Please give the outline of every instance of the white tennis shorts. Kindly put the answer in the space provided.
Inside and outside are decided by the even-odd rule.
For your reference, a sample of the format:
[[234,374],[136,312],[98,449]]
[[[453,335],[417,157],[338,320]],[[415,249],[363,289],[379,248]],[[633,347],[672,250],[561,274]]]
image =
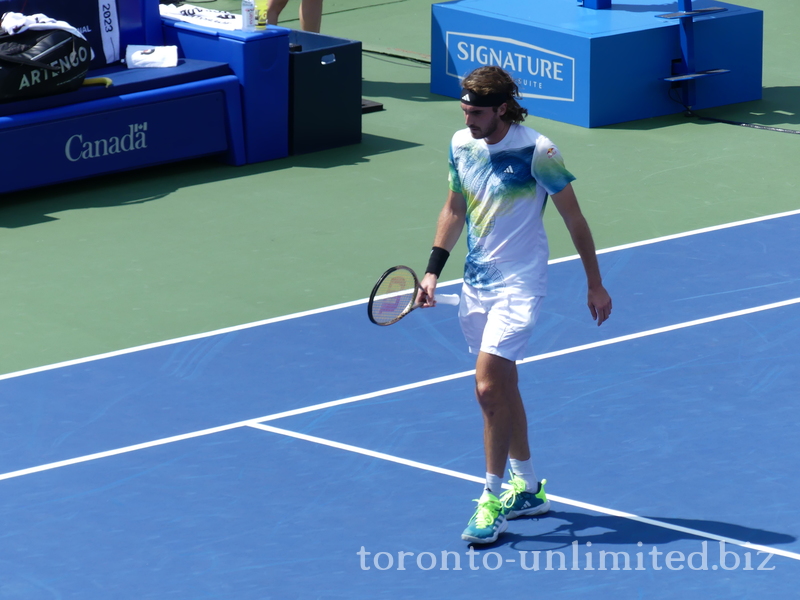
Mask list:
[[522,359],[539,315],[543,296],[530,296],[518,291],[514,292],[505,289],[497,291],[478,290],[467,284],[463,284],[459,313],[460,324],[471,353],[476,354],[484,352],[514,361]]

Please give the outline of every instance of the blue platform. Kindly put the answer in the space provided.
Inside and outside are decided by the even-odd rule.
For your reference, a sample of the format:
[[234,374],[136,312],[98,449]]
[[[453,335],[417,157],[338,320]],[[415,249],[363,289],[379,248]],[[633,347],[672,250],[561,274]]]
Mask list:
[[177,46],[180,55],[210,61],[225,61],[239,80],[242,103],[242,114],[247,162],[252,163],[283,158],[289,154],[289,29],[277,27],[251,32],[219,30],[164,18],[163,29],[165,44]]
[[[4,156],[4,176],[0,182],[0,194],[201,156],[216,156],[230,164],[241,165],[247,162],[242,81],[223,57],[213,60],[188,56],[181,59],[176,67],[167,69],[130,69],[118,61],[90,70],[88,77],[110,79],[111,85],[90,86],[56,95],[0,104],[0,145],[14,150]],[[158,0],[136,0],[119,4],[119,38],[122,44],[164,45]],[[68,17],[57,8],[75,8],[53,0],[49,5],[38,4],[55,18]],[[280,82],[286,88],[285,73]]]
[[[678,11],[678,3],[649,0],[626,0],[601,11],[578,5],[574,0],[460,0],[432,5],[431,92],[455,98],[460,97],[460,80],[473,69],[488,64],[502,66],[518,79],[523,105],[533,115],[586,127],[595,127],[682,112],[681,83],[666,80],[680,74],[682,59],[680,19],[667,19],[662,16]],[[694,60],[697,71],[721,69],[728,72],[694,81],[693,110],[761,99],[762,79],[763,11],[710,0],[697,0],[694,9],[720,7],[726,10],[694,17]]]

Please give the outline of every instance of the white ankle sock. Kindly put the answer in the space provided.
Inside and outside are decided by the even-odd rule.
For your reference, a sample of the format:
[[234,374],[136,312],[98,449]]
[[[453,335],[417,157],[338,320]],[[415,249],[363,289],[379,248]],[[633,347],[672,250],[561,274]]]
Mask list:
[[527,460],[523,461],[511,458],[510,461],[511,470],[516,476],[524,480],[526,484],[527,491],[536,491],[538,487],[538,481],[535,474],[531,457]]
[[496,475],[486,472],[486,478],[485,489],[494,495],[499,497],[502,492],[502,478]]

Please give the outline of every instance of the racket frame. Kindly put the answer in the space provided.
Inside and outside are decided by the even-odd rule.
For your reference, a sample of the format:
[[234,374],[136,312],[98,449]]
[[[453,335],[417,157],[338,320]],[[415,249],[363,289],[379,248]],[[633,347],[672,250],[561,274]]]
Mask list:
[[[387,271],[383,273],[374,286],[370,294],[367,309],[369,320],[373,323],[380,326],[387,326],[396,323],[415,309],[419,307],[416,300],[420,287],[418,278],[415,272],[411,268],[404,265],[398,265],[388,269]],[[414,285],[411,299],[404,309],[393,319],[387,322],[377,322],[373,316],[373,306],[377,296],[377,292],[386,279],[398,270],[405,270],[412,276]],[[392,293],[379,296],[381,299],[395,295],[399,296],[407,294],[409,290],[407,289]]]

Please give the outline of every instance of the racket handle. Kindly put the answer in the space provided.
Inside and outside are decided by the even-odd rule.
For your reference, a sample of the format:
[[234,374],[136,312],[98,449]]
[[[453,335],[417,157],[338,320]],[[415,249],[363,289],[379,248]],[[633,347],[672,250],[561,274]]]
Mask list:
[[460,304],[460,295],[456,294],[436,294],[435,297],[436,302],[439,303],[448,305],[457,306]]

